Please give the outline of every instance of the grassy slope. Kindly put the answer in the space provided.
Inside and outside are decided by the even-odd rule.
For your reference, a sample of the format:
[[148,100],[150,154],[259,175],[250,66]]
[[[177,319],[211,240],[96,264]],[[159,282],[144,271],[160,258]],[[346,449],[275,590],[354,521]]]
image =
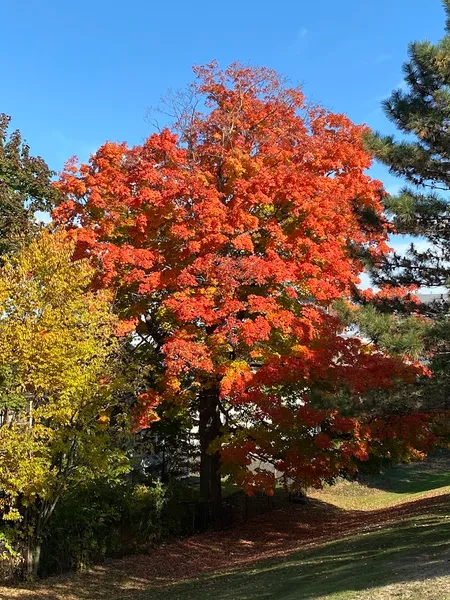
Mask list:
[[[329,511],[339,510],[343,517],[359,518],[362,526],[370,521],[370,531],[349,536],[286,556],[260,561],[244,568],[226,573],[208,573],[193,580],[176,582],[159,588],[152,587],[155,580],[109,567],[99,567],[88,573],[50,580],[31,589],[0,589],[0,598],[5,600],[11,598],[46,598],[52,600],[153,600],[247,600],[266,599],[289,600],[385,600],[392,597],[401,600],[450,600],[450,497],[441,494],[450,493],[450,456],[441,455],[431,461],[390,470],[382,477],[367,481],[365,485],[343,483],[315,494],[316,502],[331,504]],[[423,497],[440,496],[427,501],[415,502]],[[380,526],[375,526],[378,515],[384,520]],[[386,515],[392,515],[391,522],[386,522]],[[397,508],[389,508],[400,503],[407,503]]]
[[446,451],[442,451],[425,461],[397,466],[389,469],[381,475],[372,477],[366,477],[361,484],[346,482],[341,482],[317,492],[313,492],[309,495],[345,510],[358,510],[363,511],[381,509],[420,499],[425,497],[446,494],[450,494],[450,454]]
[[447,507],[439,506],[428,514],[412,518],[398,525],[377,531],[358,535],[326,545],[311,551],[294,553],[284,560],[275,559],[259,562],[251,568],[225,575],[204,577],[196,582],[178,583],[160,593],[142,595],[142,599],[160,598],[166,600],[205,600],[212,598],[223,600],[238,600],[275,599],[280,600],[345,599],[406,598],[443,600],[450,597],[450,578],[443,577],[449,572],[450,546],[450,522],[443,514]]

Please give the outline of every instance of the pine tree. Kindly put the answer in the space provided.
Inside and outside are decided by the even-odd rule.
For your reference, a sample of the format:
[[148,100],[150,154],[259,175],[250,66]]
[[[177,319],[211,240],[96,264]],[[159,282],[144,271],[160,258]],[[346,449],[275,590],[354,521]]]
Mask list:
[[450,0],[444,0],[444,6],[447,14],[446,35],[436,45],[428,41],[411,43],[409,47],[409,61],[404,64],[403,68],[407,90],[397,89],[383,104],[385,114],[406,137],[399,140],[392,136],[385,136],[378,133],[369,135],[367,139],[368,149],[395,175],[406,179],[408,184],[398,196],[386,198],[386,207],[394,218],[394,224],[398,233],[424,237],[430,244],[429,249],[421,250],[413,245],[405,257],[397,255],[392,259],[385,261],[382,269],[373,274],[377,283],[412,284],[427,286],[448,286],[450,278],[450,204],[445,194],[450,190]]
[[[366,136],[367,147],[393,174],[406,180],[407,184],[397,196],[390,196],[385,199],[386,208],[391,217],[397,233],[409,235],[427,244],[425,248],[413,243],[405,255],[398,254],[385,258],[370,271],[374,280],[378,285],[415,285],[429,287],[450,286],[450,205],[448,193],[450,189],[450,0],[443,0],[446,17],[445,36],[436,45],[428,41],[410,43],[409,59],[403,66],[406,88],[395,90],[383,104],[384,113],[402,135],[402,139],[377,133]],[[430,365],[435,376],[422,391],[425,406],[439,407],[446,406],[450,388],[450,344],[449,303],[445,300],[422,306],[419,310],[431,317],[434,324],[425,339],[425,350],[433,356]],[[385,312],[395,312],[392,306],[386,305],[381,309]]]

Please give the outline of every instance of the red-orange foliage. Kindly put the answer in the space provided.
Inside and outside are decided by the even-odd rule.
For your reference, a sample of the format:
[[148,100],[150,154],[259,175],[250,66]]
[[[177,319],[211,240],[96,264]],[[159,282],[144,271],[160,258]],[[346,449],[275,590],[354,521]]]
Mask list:
[[[272,489],[274,476],[263,468],[249,469],[250,460],[260,456],[302,483],[317,484],[348,467],[355,459],[366,460],[373,441],[386,435],[340,416],[333,407],[335,395],[343,389],[356,398],[369,389],[391,386],[396,379],[412,381],[420,368],[366,347],[357,339],[343,336],[343,326],[326,308],[336,299],[350,296],[363,268],[355,248],[361,247],[377,255],[386,252],[387,225],[383,226],[382,185],[363,172],[371,165],[360,139],[365,127],[354,125],[347,117],[308,105],[300,89],[286,88],[274,71],[233,65],[221,72],[214,64],[194,69],[198,78],[191,88],[194,96],[205,99],[206,112],[183,108],[174,129],[151,135],[143,144],[129,149],[126,144],[105,143],[84,166],[69,163],[57,184],[66,199],[54,212],[55,220],[75,229],[79,255],[94,257],[100,267],[99,284],[118,289],[124,320],[137,322],[142,314],[150,313],[149,332],[158,343],[165,363],[161,377],[142,405],[136,424],[145,428],[154,417],[155,398],[184,403],[195,402],[201,389],[215,389],[217,409],[223,411],[221,436],[213,441],[211,450],[220,452],[225,469],[246,489]],[[378,216],[379,227],[363,217],[368,213]],[[318,410],[315,401],[318,397],[331,408]]]

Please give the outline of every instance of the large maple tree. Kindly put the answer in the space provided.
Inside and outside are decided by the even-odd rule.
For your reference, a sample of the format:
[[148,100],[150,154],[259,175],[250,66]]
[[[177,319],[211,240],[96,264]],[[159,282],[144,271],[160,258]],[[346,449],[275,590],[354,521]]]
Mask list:
[[56,220],[75,232],[79,256],[91,256],[99,265],[98,285],[115,287],[124,331],[136,329],[147,338],[153,357],[146,390],[138,397],[135,428],[144,428],[157,418],[157,405],[180,404],[198,411],[201,454],[201,496],[212,505],[220,499],[220,472],[230,474],[249,492],[255,489],[273,490],[275,474],[268,464],[300,485],[318,484],[367,457],[371,449],[402,444],[412,451],[424,449],[433,439],[426,416],[416,415],[408,428],[403,421],[364,421],[338,412],[340,397],[352,398],[356,407],[365,390],[391,386],[396,380],[413,380],[419,369],[400,357],[392,357],[344,333],[344,325],[329,308],[336,299],[350,297],[363,269],[362,256],[386,253],[387,226],[383,218],[382,185],[364,173],[371,161],[361,142],[364,127],[355,125],[346,117],[307,103],[301,90],[288,87],[274,71],[235,64],[223,71],[213,64],[195,69],[196,79],[190,89],[189,102],[175,102],[176,123],[130,149],[126,144],[106,143],[81,167],[69,162],[57,185],[65,198],[53,213]]

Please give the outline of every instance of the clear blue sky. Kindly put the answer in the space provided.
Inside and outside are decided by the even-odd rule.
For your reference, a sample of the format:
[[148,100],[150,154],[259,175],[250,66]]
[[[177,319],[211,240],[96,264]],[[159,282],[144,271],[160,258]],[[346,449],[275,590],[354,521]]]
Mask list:
[[[0,47],[2,59],[0,111],[13,116],[13,126],[20,128],[35,153],[41,154],[54,169],[59,169],[69,156],[75,154],[84,159],[106,139],[138,143],[151,131],[144,119],[147,107],[157,104],[168,88],[180,88],[192,79],[191,66],[215,59],[223,66],[235,60],[272,67],[289,77],[293,83],[302,83],[307,96],[338,112],[344,112],[357,121],[388,132],[389,126],[379,108],[380,100],[401,82],[401,64],[406,57],[407,43],[414,39],[439,39],[443,33],[444,13],[439,0],[289,0],[282,2],[243,0],[216,2],[202,0],[159,2],[148,0],[111,1],[99,0],[68,2],[52,0],[3,2]],[[388,188],[394,182],[382,176]],[[380,177],[384,172],[378,167],[374,172]]]
[[[2,59],[0,109],[13,117],[13,126],[20,129],[36,154],[41,154],[53,170],[59,170],[69,156],[76,155],[83,161],[105,140],[140,143],[152,130],[144,118],[148,107],[157,105],[168,89],[183,88],[192,78],[191,66],[217,59],[222,67],[236,60],[274,68],[285,75],[295,84],[302,84],[308,97],[334,111],[347,113],[354,121],[387,133],[393,130],[381,111],[380,101],[402,82],[402,67],[410,41],[420,39],[436,41],[444,34],[444,12],[439,0],[287,0],[279,2],[240,0],[217,2],[202,0],[159,2],[148,0],[97,0],[69,2],[62,0],[12,0],[3,3],[0,48]],[[372,169],[373,176],[383,180],[388,191],[395,192],[399,185],[379,164]],[[393,240],[397,248],[406,247],[410,239]]]

